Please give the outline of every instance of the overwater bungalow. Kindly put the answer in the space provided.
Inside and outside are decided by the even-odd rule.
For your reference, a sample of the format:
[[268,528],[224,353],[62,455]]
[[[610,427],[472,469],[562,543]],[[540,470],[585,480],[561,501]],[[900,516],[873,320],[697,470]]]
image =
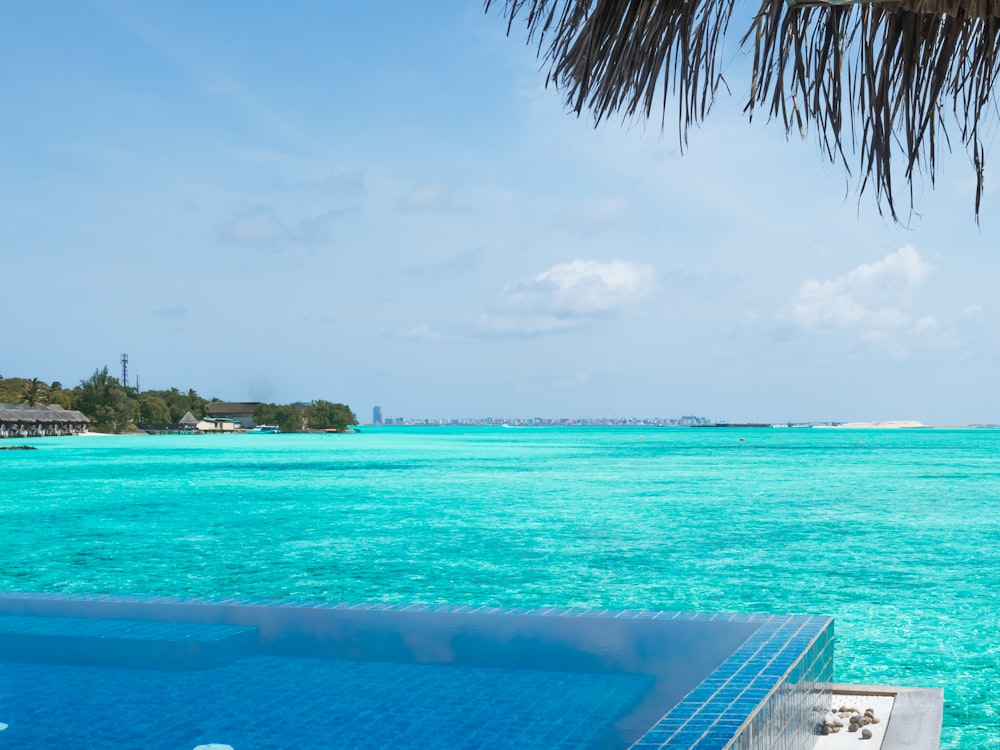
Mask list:
[[183,416],[178,423],[181,431],[184,432],[197,432],[199,420],[193,416],[193,415],[189,409]]
[[90,423],[89,418],[77,410],[67,410],[55,403],[47,406],[31,406],[23,404],[14,405],[0,403],[0,438],[16,438],[73,435],[88,432]]

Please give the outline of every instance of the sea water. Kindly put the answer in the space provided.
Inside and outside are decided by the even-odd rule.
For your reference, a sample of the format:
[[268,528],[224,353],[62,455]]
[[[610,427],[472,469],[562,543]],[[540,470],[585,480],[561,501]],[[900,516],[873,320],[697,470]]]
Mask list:
[[3,441],[34,445],[37,451],[0,451],[0,589],[43,592],[226,596],[330,600],[830,614],[836,618],[836,681],[943,688],[946,692],[942,748],[999,748],[1000,740],[1000,431],[692,428],[378,428],[356,434],[92,437]]

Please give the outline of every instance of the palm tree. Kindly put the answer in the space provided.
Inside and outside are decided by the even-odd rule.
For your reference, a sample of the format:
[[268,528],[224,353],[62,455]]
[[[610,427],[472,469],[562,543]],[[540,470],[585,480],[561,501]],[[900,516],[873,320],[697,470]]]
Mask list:
[[[969,149],[976,175],[975,214],[978,221],[983,185],[984,153],[981,119],[992,107],[992,88],[1000,67],[1000,0],[882,0],[853,4],[851,0],[760,0],[760,7],[740,41],[753,48],[753,77],[747,94],[746,111],[751,118],[758,107],[783,121],[787,133],[813,129],[826,156],[850,172],[855,159],[861,192],[871,185],[881,212],[884,205],[897,221],[892,153],[901,149],[912,209],[914,176],[924,171],[933,183],[938,144],[950,145],[949,130]],[[569,107],[579,114],[587,108],[598,122],[612,114],[649,117],[657,106],[667,107],[666,91],[677,93],[679,135],[683,146],[688,128],[704,120],[724,79],[717,65],[737,0],[503,0],[509,33],[516,18],[524,18],[530,39],[550,66],[547,80],[563,91]],[[485,0],[486,9],[500,1]]]
[[37,406],[42,397],[42,390],[43,386],[37,378],[33,378],[26,386],[22,397],[22,401],[30,406]]

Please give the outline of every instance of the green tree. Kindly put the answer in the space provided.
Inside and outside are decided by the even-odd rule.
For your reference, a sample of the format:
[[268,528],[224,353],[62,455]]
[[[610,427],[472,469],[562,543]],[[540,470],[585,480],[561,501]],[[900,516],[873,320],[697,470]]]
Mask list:
[[208,400],[200,396],[195,389],[189,389],[187,395],[187,410],[190,410],[194,416],[201,418],[206,415],[206,408]]
[[10,378],[4,379],[0,378],[0,403],[5,403],[16,404],[21,403],[25,389],[29,381],[19,378]]
[[[170,422],[174,424],[178,423],[187,410],[187,401],[177,388],[173,387],[166,391],[156,392],[166,403],[170,413]],[[147,395],[151,391],[146,391]]]
[[44,393],[45,385],[38,380],[38,378],[33,378],[26,386],[22,395],[21,401],[31,406],[40,405],[44,398]]
[[74,392],[73,405],[90,418],[95,431],[123,432],[138,415],[138,403],[129,397],[118,381],[109,374],[107,366],[95,371],[91,377],[83,380]]
[[[140,393],[134,388],[125,388],[104,366],[71,390],[66,390],[58,380],[49,385],[37,378],[0,378],[0,403],[40,405],[57,404],[67,409],[78,409],[91,418],[93,430],[120,431],[134,428],[134,422],[138,420],[159,424],[168,423],[176,424],[188,410],[197,418],[204,418],[209,401],[192,389],[182,392],[176,387],[161,391],[151,390]],[[295,423],[293,419],[288,421],[289,426]]]
[[259,425],[269,425],[276,424],[277,414],[277,408],[276,404],[270,403],[260,403],[255,408],[253,416],[254,422]]
[[191,411],[193,416],[200,418],[205,417],[205,407],[208,402],[193,389],[189,389],[187,393],[183,393],[175,387],[165,390],[158,391],[150,390],[144,391],[144,394],[155,395],[163,400],[169,411],[169,417],[166,421],[176,425],[187,411]]
[[303,417],[301,408],[293,404],[279,406],[277,410],[277,423],[282,432],[300,432],[303,428]]
[[14,392],[11,380],[0,378],[0,403],[16,403],[16,397],[12,397],[12,392]]
[[180,420],[172,420],[171,412],[164,398],[152,391],[146,391],[139,395],[138,399],[139,403],[139,415],[142,422],[153,424],[165,424],[174,423]]
[[294,404],[284,405],[279,405],[271,403],[266,404],[262,403],[255,408],[254,415],[254,422],[259,425],[277,425],[282,432],[298,432],[302,430],[303,414],[302,410]]
[[56,389],[50,391],[48,398],[49,404],[57,404],[65,409],[72,409],[72,393],[61,389],[55,390]]
[[102,369],[98,369],[88,378],[82,381],[75,391],[74,398],[74,405],[87,416],[95,415],[97,407],[107,399],[107,395],[111,388],[116,382],[109,374],[107,366]]
[[340,403],[334,403],[323,400],[318,400],[306,406],[303,413],[310,429],[331,429],[341,432],[346,432],[350,426],[358,424],[356,416],[347,405]]

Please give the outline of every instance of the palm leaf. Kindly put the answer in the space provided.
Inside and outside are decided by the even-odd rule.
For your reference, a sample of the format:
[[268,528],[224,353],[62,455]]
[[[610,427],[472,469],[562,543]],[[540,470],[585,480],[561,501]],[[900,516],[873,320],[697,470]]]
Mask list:
[[[976,175],[975,214],[978,222],[983,186],[985,153],[982,123],[991,110],[991,94],[1000,63],[1000,0],[911,0],[857,4],[764,0],[740,42],[753,50],[753,74],[745,109],[750,118],[758,109],[783,122],[787,133],[814,131],[824,154],[851,173],[857,168],[860,193],[871,187],[879,208],[899,220],[892,176],[900,171],[909,189],[911,211],[915,177],[926,174],[933,186],[939,141],[950,147],[949,127],[969,151]],[[689,128],[704,121],[723,82],[719,56],[737,0],[504,0],[509,33],[519,17],[549,68],[547,80],[561,90],[569,107],[579,114],[588,109],[597,122],[613,115],[650,117],[658,106],[665,123],[670,94],[676,96],[679,140],[685,146]],[[486,0],[486,10],[500,0]]]

